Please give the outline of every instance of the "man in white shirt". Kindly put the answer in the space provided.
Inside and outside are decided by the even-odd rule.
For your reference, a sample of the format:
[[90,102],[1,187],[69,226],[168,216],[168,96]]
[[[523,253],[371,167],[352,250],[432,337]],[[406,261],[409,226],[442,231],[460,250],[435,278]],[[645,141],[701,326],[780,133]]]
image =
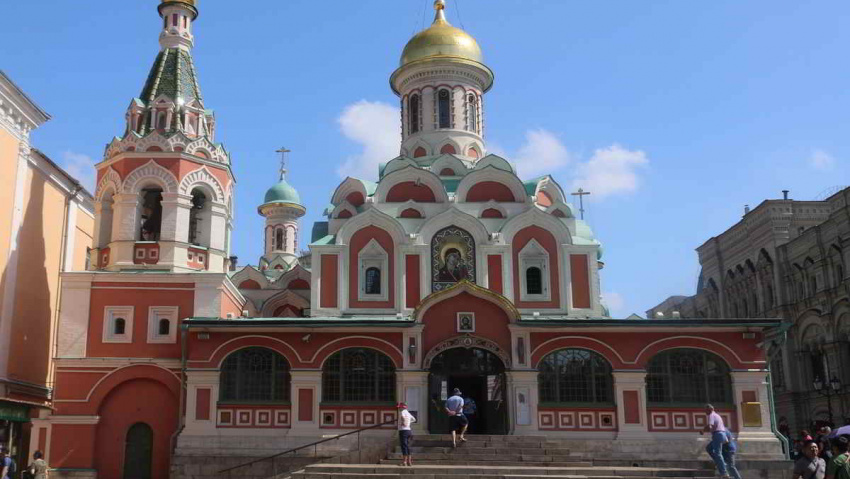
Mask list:
[[700,433],[707,432],[711,433],[711,440],[705,449],[713,460],[722,479],[730,479],[728,474],[725,461],[722,454],[723,443],[727,442],[726,429],[722,418],[711,404],[706,404],[705,409],[707,417],[707,424]]
[[401,402],[396,405],[399,410],[398,419],[398,430],[400,446],[402,452],[403,460],[401,466],[412,466],[412,459],[410,449],[410,441],[412,438],[411,424],[416,422],[416,418],[409,412],[405,403]]

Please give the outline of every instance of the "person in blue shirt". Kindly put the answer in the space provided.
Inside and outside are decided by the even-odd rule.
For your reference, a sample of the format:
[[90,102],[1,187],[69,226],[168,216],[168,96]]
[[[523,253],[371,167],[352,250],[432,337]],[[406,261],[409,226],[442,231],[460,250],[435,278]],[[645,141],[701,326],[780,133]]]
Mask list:
[[736,466],[735,457],[737,450],[737,443],[731,431],[727,430],[725,431],[726,441],[722,446],[722,455],[726,466],[727,472],[731,477],[733,479],[741,479],[741,476]]
[[468,421],[463,412],[464,402],[461,391],[457,388],[455,388],[451,397],[445,402],[445,409],[449,417],[452,428],[452,441],[453,447],[457,447],[457,436],[459,432],[461,442],[467,442],[464,436],[468,426]]

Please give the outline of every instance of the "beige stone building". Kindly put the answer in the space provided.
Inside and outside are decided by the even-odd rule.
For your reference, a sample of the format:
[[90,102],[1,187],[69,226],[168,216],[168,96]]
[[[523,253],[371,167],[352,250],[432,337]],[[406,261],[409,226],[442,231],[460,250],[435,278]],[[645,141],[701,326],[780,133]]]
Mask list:
[[764,345],[770,352],[777,425],[795,435],[800,429],[823,423],[842,425],[850,422],[850,283],[847,276],[847,264],[850,259],[850,188],[846,188],[821,201],[767,200],[745,214],[740,222],[697,248],[702,273],[694,296],[673,296],[646,312],[649,318],[782,318],[786,325],[785,333]]
[[94,222],[92,197],[78,182],[41,152],[30,145],[29,133],[51,117],[29,98],[4,72],[0,70],[0,274],[0,412],[0,443],[9,447],[20,464],[25,463],[31,428],[30,418],[39,416],[52,399],[53,373],[52,356],[58,313],[60,271],[86,270]]

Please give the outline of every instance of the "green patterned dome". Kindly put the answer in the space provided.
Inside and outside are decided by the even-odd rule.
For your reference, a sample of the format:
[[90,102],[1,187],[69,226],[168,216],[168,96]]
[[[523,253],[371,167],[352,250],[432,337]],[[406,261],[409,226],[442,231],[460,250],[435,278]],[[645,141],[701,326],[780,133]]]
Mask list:
[[265,195],[264,202],[265,204],[274,203],[290,203],[303,206],[301,203],[299,193],[283,179],[268,190]]

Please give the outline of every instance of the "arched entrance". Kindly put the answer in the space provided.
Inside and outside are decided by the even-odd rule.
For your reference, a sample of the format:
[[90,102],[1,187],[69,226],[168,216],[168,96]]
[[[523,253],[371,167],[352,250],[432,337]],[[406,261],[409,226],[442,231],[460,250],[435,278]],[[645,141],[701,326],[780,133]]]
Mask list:
[[478,434],[507,434],[509,426],[507,408],[505,363],[499,356],[485,349],[472,347],[455,347],[443,351],[430,360],[429,377],[429,398],[431,410],[429,417],[429,429],[432,434],[444,434],[450,432],[449,420],[444,408],[445,401],[455,388],[461,389],[465,400],[471,398],[475,404],[475,414],[468,414],[470,421],[469,433]]
[[126,436],[124,462],[122,479],[151,479],[153,451],[153,430],[148,424],[140,422],[131,426],[128,431]]

